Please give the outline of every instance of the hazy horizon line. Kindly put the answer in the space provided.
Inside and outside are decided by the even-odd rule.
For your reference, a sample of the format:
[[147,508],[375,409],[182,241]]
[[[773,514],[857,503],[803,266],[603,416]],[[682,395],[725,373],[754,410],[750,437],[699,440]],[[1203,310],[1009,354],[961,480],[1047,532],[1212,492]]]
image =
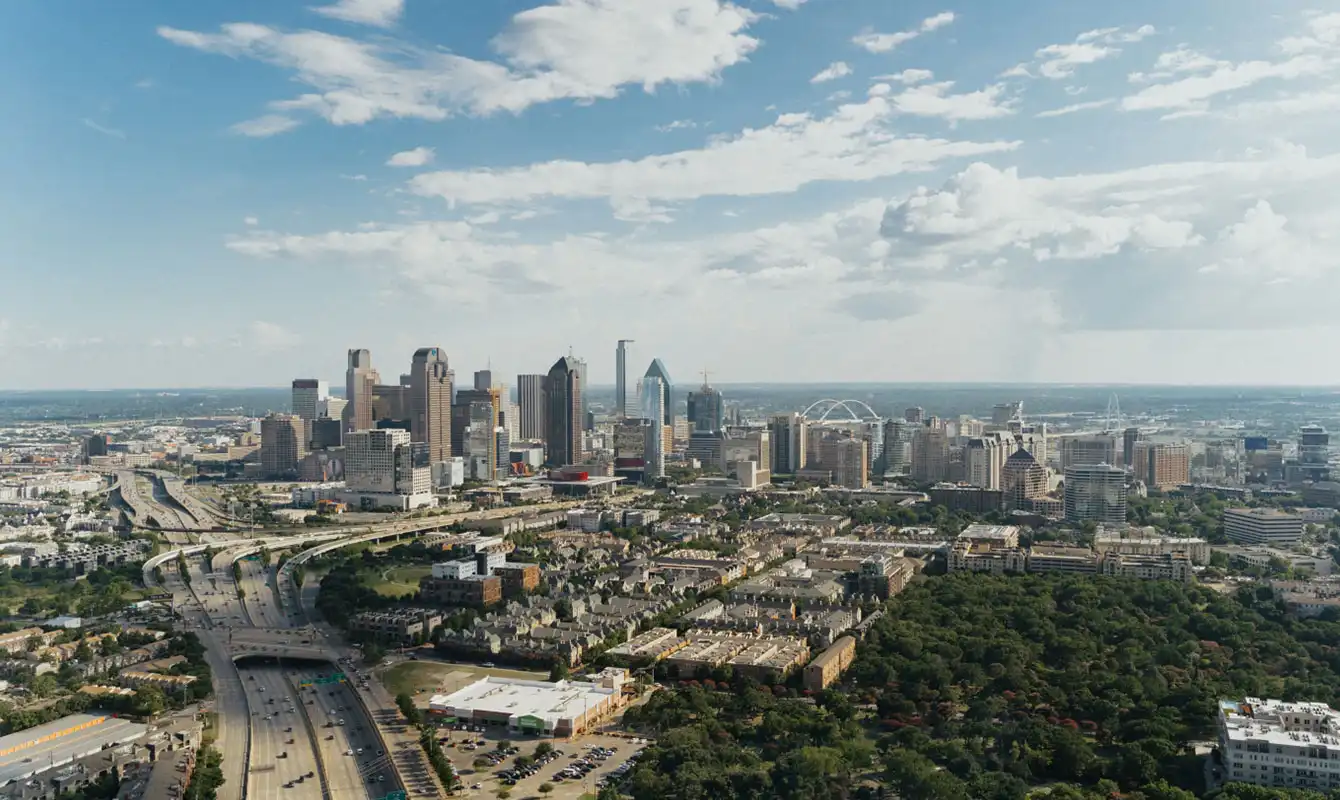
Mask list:
[[[1340,384],[1276,383],[1263,383],[1259,384],[1198,382],[1180,383],[1152,382],[1086,382],[1066,381],[1042,382],[940,381],[812,381],[790,382],[740,381],[736,382],[714,382],[706,384],[715,387],[780,387],[795,388],[818,387],[984,387],[1071,388],[1175,388],[1340,390]],[[285,391],[292,387],[281,385],[203,385],[199,386],[182,386],[47,388],[16,388],[0,389],[0,395],[32,394],[46,392],[91,393],[126,392],[246,391]],[[615,383],[597,383],[590,386],[594,389],[616,389]],[[338,383],[326,382],[333,389],[342,388]],[[703,385],[684,383],[671,383],[676,386]]]

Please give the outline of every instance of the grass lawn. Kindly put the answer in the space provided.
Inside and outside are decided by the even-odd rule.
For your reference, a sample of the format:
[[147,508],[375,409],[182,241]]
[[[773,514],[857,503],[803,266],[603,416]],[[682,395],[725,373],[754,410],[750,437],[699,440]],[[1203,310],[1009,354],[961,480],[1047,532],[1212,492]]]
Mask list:
[[415,593],[419,590],[419,580],[423,577],[431,574],[432,565],[414,565],[386,570],[378,581],[369,586],[383,596],[397,597]]
[[547,673],[495,668],[485,668],[474,665],[458,664],[430,661],[404,661],[381,672],[380,676],[384,686],[393,695],[404,693],[414,697],[420,694],[447,693],[457,690],[486,675],[533,680],[543,680],[547,678]]

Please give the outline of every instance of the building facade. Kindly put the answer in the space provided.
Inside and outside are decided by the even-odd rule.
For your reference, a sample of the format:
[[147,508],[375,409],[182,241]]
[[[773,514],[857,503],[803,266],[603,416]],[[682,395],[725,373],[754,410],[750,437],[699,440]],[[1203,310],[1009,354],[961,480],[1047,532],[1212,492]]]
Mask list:
[[321,405],[329,396],[328,386],[325,381],[314,379],[293,379],[291,386],[291,408],[293,414],[310,423],[320,416]]
[[260,461],[263,474],[269,477],[289,476],[297,474],[299,464],[306,455],[308,437],[306,420],[296,415],[288,414],[271,414],[261,421],[261,435]]
[[1136,480],[1142,481],[1149,489],[1164,491],[1174,489],[1190,481],[1190,453],[1188,445],[1141,441],[1134,444],[1134,453],[1133,474]]
[[451,433],[453,385],[454,373],[450,370],[445,352],[436,346],[417,350],[412,359],[407,403],[413,441],[426,444],[430,462],[448,461],[453,455]]
[[373,428],[373,412],[372,408],[374,387],[378,382],[379,376],[372,366],[370,351],[365,349],[350,349],[348,353],[348,365],[346,373],[346,404],[343,414],[346,431],[359,431]]
[[543,439],[545,434],[545,375],[533,374],[520,374],[518,378],[517,389],[519,417],[518,422],[518,435],[520,439],[531,441]]
[[1224,533],[1229,540],[1240,544],[1289,546],[1296,543],[1303,537],[1304,525],[1302,517],[1272,508],[1263,507],[1259,508],[1230,508],[1223,510]]
[[582,378],[583,365],[575,358],[568,356],[559,359],[550,369],[545,382],[545,408],[546,412],[545,429],[546,461],[553,466],[563,466],[581,463],[585,456],[583,443],[584,411],[583,393],[585,388]]
[[1218,722],[1219,753],[1227,780],[1280,789],[1311,789],[1323,792],[1340,788],[1340,713],[1321,703],[1285,701],[1247,697],[1242,700],[1220,700]]
[[1122,525],[1126,523],[1127,505],[1126,478],[1124,470],[1105,464],[1093,465],[1076,465],[1065,469],[1064,488],[1064,510],[1066,520],[1075,523],[1093,522],[1101,524]]

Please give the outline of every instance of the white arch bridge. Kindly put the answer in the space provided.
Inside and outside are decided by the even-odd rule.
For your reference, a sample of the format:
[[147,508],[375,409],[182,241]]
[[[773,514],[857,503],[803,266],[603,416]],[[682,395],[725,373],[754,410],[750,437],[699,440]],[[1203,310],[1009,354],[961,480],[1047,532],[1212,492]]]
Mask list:
[[[801,416],[811,419],[811,413],[819,409],[823,411],[811,420],[820,423],[878,422],[883,418],[863,401],[851,399],[846,400],[834,399],[819,399],[801,412]],[[840,408],[849,418],[830,419],[831,415]]]

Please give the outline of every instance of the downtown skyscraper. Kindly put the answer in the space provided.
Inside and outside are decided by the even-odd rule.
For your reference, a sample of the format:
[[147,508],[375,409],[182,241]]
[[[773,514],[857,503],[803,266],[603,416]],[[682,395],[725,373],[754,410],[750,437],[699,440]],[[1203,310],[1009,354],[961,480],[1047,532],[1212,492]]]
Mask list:
[[373,405],[374,387],[379,381],[379,375],[373,367],[370,351],[366,349],[350,349],[348,353],[348,367],[346,373],[346,392],[345,397],[347,404],[343,412],[345,431],[369,430],[373,428]]
[[426,444],[429,462],[434,463],[450,459],[453,455],[451,436],[453,373],[450,369],[445,353],[438,347],[420,348],[413,356],[408,387],[408,409],[412,441]]
[[629,353],[628,345],[632,344],[634,340],[618,340],[616,355],[615,414],[617,418],[626,418],[635,415],[629,401],[627,367],[627,361]]
[[546,376],[539,374],[521,374],[517,376],[518,437],[523,440],[539,440],[545,438],[545,388]]
[[571,356],[558,359],[545,377],[545,441],[546,462],[557,467],[580,463],[584,456],[583,443],[583,394],[585,387],[583,383],[584,363]]

